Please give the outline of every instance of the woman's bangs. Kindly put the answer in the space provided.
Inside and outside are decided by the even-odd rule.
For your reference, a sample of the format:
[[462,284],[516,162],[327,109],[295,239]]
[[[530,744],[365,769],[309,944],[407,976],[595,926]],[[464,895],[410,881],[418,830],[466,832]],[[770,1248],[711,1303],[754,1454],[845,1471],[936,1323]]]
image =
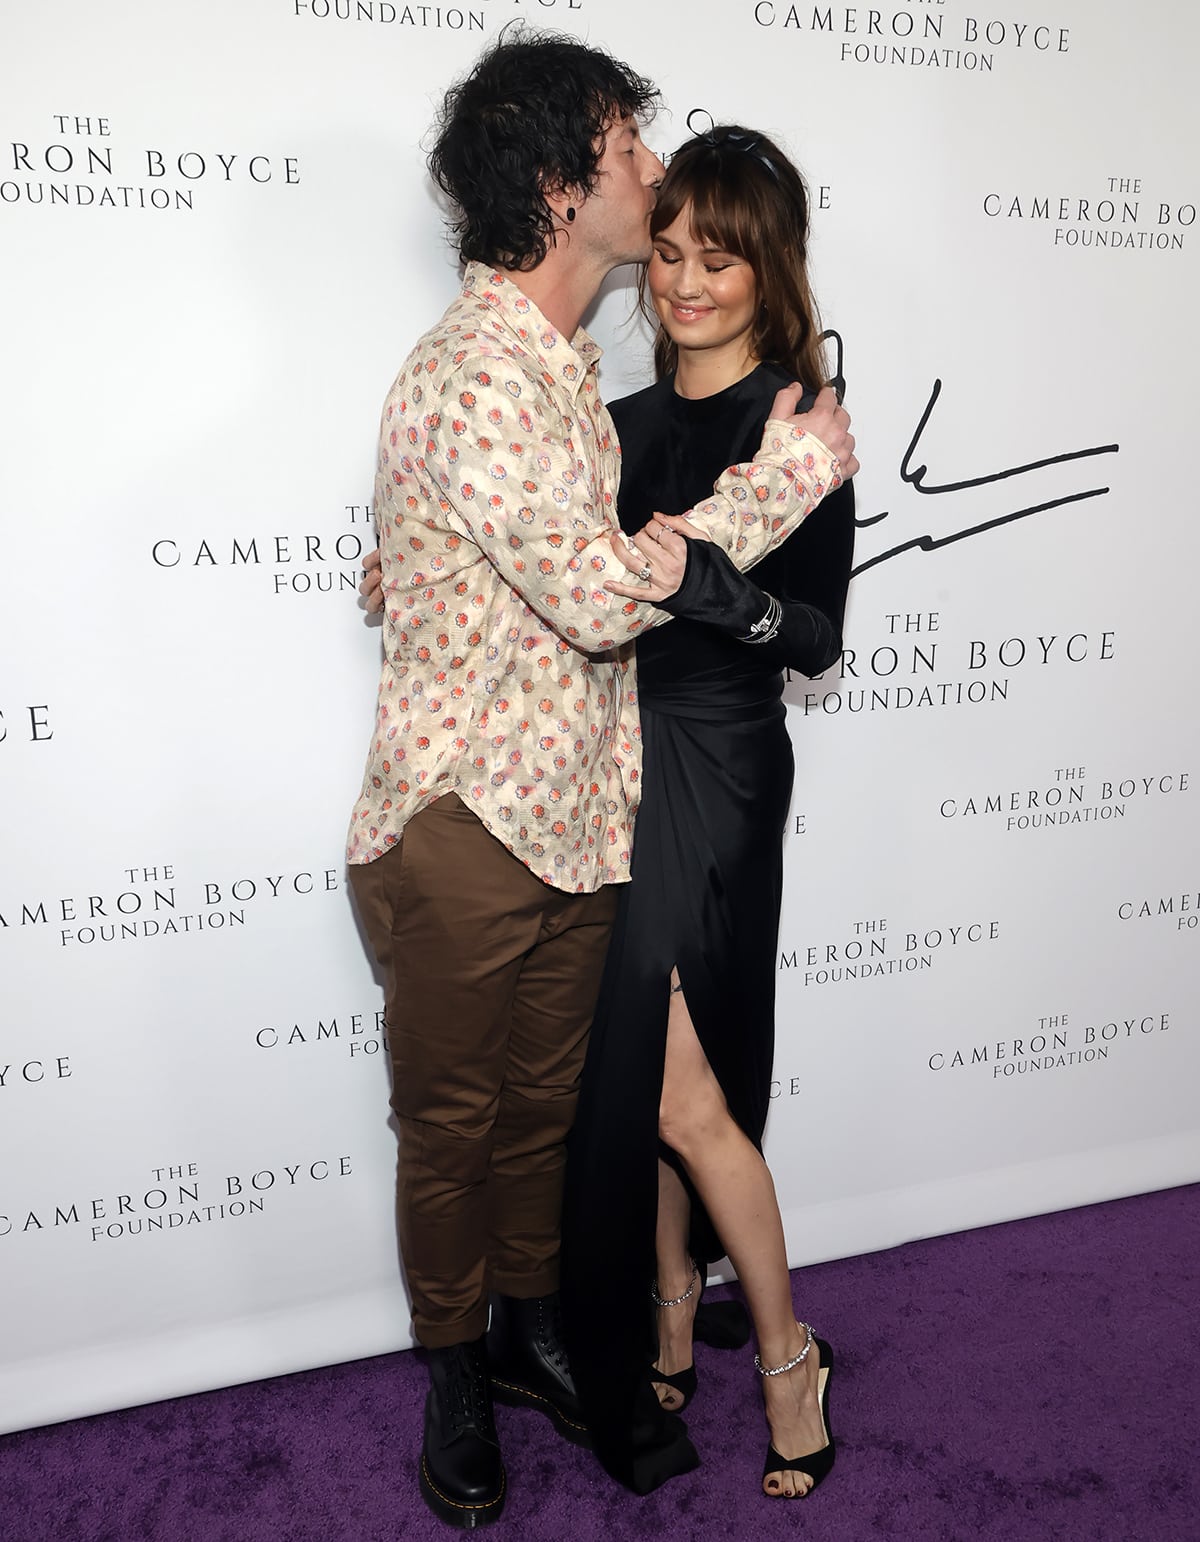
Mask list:
[[691,198],[691,234],[696,241],[743,258],[749,259],[747,238],[748,212],[741,190],[733,179],[712,175],[700,178]]
[[652,227],[655,234],[665,231],[690,205],[689,235],[696,241],[749,260],[748,240],[749,213],[743,191],[734,177],[721,174],[729,169],[720,163],[698,164],[690,157],[687,165],[672,161],[661,189]]

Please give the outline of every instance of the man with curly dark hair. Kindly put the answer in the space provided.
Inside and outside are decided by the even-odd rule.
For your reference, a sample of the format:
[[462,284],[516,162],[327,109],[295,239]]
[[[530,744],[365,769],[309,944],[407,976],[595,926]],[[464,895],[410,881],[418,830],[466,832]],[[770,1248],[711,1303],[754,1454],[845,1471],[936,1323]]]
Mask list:
[[[398,1224],[418,1340],[428,1351],[431,1379],[420,1468],[421,1491],[435,1515],[464,1528],[498,1518],[507,1483],[495,1431],[491,1396],[543,1410],[566,1438],[588,1443],[557,1324],[559,1225],[564,1155],[618,884],[627,879],[641,760],[630,641],[645,627],[700,609],[701,579],[676,520],[658,516],[629,543],[617,533],[618,444],[596,384],[598,349],[579,324],[608,271],[649,256],[649,223],[662,166],[640,137],[658,91],[624,64],[571,38],[507,29],[445,100],[430,166],[455,208],[454,228],[466,266],[463,291],[408,357],[385,402],[375,494],[383,576],[384,650],[376,723],[349,841],[350,874],[359,911],[387,980],[387,1032],[399,1135]],[[746,568],[856,468],[847,419],[829,391],[805,418],[790,415],[799,387],[780,394],[755,463],[729,469],[687,521]]]

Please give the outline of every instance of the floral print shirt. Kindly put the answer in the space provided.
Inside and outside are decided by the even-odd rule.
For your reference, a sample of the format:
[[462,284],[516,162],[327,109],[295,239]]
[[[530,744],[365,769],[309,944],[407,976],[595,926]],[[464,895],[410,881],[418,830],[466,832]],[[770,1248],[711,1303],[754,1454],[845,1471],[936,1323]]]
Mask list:
[[[639,795],[640,737],[631,642],[640,630],[669,619],[662,611],[604,590],[605,576],[629,577],[610,549],[620,471],[618,440],[596,384],[600,349],[582,329],[568,342],[510,278],[474,262],[468,266],[462,293],[412,351],[385,400],[375,492],[384,592],[383,655],[377,712],[361,795],[352,814],[348,852],[351,865],[375,861],[398,842],[408,819],[428,802],[454,791],[504,845],[545,883],[570,893],[628,879],[632,826]],[[841,480],[837,461],[819,440],[779,421],[767,424],[758,462],[729,469],[690,517],[744,569],[773,546]]]

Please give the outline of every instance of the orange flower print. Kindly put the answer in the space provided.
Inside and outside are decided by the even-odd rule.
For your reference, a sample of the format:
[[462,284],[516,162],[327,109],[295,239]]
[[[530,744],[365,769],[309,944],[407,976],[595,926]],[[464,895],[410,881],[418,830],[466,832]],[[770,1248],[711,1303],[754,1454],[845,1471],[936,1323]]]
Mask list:
[[[352,820],[350,862],[372,861],[394,847],[414,809],[435,792],[457,790],[538,878],[567,892],[582,892],[628,872],[630,820],[638,788],[635,676],[628,662],[601,655],[639,631],[648,613],[633,600],[615,601],[599,586],[617,567],[602,536],[619,478],[619,451],[596,389],[594,345],[560,336],[506,275],[469,263],[463,293],[406,364],[385,402],[375,501],[387,589],[379,709],[362,797]],[[787,434],[773,453],[776,473],[729,479],[704,515],[726,544],[764,548],[769,525],[793,518],[825,463],[810,439],[789,483],[777,473],[784,455],[799,454],[799,436]]]

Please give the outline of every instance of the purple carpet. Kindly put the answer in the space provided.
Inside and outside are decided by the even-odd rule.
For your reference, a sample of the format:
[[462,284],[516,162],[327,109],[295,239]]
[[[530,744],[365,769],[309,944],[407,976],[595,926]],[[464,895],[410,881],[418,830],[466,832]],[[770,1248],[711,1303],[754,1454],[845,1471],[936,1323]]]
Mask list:
[[[825,1542],[1196,1542],[1200,1535],[1200,1338],[1195,1325],[1200,1292],[1200,1187],[1195,1186],[937,1239],[796,1272],[792,1281],[798,1312],[813,1319],[838,1352],[830,1415],[840,1454],[831,1478],[812,1498],[781,1505],[757,1494],[765,1439],[751,1356],[699,1349],[700,1392],[687,1417],[703,1468],[641,1501],[614,1487],[588,1454],[559,1441],[535,1413],[497,1410],[510,1479],[506,1511],[489,1535],[502,1539],[750,1539],[798,1529]],[[0,1534],[6,1542],[373,1542],[452,1536],[424,1510],[414,1482],[425,1374],[414,1354],[394,1354],[0,1438]]]

